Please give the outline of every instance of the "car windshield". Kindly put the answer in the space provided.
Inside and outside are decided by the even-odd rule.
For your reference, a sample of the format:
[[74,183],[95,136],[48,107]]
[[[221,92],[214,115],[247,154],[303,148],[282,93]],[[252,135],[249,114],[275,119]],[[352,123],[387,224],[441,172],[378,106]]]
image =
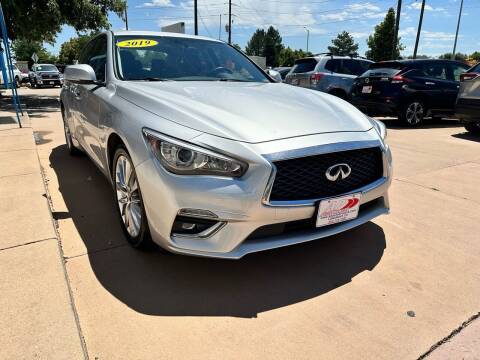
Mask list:
[[53,65],[40,65],[36,66],[36,71],[58,71],[58,69]]
[[166,81],[224,81],[247,82],[269,82],[267,76],[238,51],[224,43],[215,41],[179,37],[157,36],[116,36],[115,41],[115,52],[118,75],[123,80]]

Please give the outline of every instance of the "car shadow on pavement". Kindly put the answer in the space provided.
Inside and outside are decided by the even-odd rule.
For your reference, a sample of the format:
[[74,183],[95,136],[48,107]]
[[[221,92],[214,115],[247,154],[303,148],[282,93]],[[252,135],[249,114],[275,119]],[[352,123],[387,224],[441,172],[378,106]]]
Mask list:
[[162,316],[226,316],[251,318],[262,312],[290,305],[319,296],[348,283],[361,272],[374,269],[382,258],[386,244],[383,229],[371,222],[345,233],[309,243],[248,255],[237,261],[197,258],[163,253],[159,251],[148,253],[135,250],[128,246],[121,230],[110,185],[93,163],[86,157],[73,158],[68,155],[66,147],[62,145],[53,149],[50,158],[50,163],[58,178],[59,188],[69,213],[58,214],[60,218],[71,217],[88,251],[88,256],[91,267],[101,285],[117,299],[136,311],[144,314]]
[[461,132],[463,133],[454,134],[450,136],[457,138],[471,141],[476,142],[480,142],[480,135],[467,132]]
[[388,129],[405,130],[425,129],[446,128],[451,128],[464,126],[457,120],[455,119],[447,119],[429,118],[425,119],[422,125],[411,127],[412,126],[407,126],[400,121],[396,118],[376,118],[381,121],[386,125]]

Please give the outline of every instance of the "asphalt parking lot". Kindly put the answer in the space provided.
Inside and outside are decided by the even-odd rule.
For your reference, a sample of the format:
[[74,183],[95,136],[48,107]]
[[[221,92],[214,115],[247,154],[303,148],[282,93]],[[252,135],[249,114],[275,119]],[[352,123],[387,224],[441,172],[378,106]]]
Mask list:
[[244,359],[368,359],[416,359],[480,311],[480,186],[480,139],[467,134],[455,120],[430,122],[420,128],[410,129],[402,128],[393,120],[385,120],[389,129],[388,142],[392,147],[394,162],[394,178],[391,189],[391,213],[346,233],[306,244],[247,256],[239,261],[226,261],[141,252],[131,249],[126,243],[114,211],[115,204],[109,184],[87,157],[70,157],[66,149],[56,89],[22,89],[21,94],[28,107],[41,164],[47,182],[53,216],[56,222],[80,333],[90,359],[139,358]]

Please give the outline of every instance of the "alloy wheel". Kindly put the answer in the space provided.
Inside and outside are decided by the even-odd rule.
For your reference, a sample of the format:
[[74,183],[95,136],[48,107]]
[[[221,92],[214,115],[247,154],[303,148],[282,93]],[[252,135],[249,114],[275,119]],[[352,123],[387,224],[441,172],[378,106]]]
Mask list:
[[142,221],[142,208],[140,192],[136,175],[130,160],[125,155],[120,155],[117,159],[115,166],[115,186],[120,214],[123,222],[130,236],[134,238],[138,236],[140,232]]
[[406,115],[405,117],[407,121],[410,125],[416,125],[423,121],[424,113],[424,108],[421,102],[413,102],[408,105],[408,106],[406,110]]

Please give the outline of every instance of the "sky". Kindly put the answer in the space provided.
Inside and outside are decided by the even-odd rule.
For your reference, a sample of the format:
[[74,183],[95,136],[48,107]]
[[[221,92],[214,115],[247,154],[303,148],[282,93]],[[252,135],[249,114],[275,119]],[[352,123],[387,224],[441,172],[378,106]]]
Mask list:
[[[233,23],[232,28],[232,43],[238,43],[243,49],[256,28],[267,28],[271,25],[275,26],[280,32],[285,45],[295,49],[306,49],[308,28],[309,34],[309,50],[314,53],[325,52],[332,39],[340,32],[345,30],[351,33],[360,46],[359,52],[362,56],[367,49],[366,40],[373,31],[375,26],[382,21],[388,9],[393,6],[396,11],[397,0],[232,0]],[[435,56],[452,51],[460,4],[460,0],[426,0],[426,5],[418,54]],[[130,30],[143,30],[160,31],[162,26],[181,21],[186,23],[186,33],[193,34],[193,0],[128,0],[128,18]],[[228,0],[198,0],[199,22],[199,34],[227,41],[225,26],[228,20]],[[457,47],[457,51],[470,54],[475,51],[480,51],[480,37],[478,37],[478,24],[480,12],[480,0],[465,0]],[[401,55],[407,56],[413,53],[421,5],[421,0],[403,0],[400,27],[401,41],[405,48]],[[61,44],[77,34],[73,28],[65,26],[54,45],[45,44],[48,51],[58,54]],[[113,30],[125,29],[125,23],[113,13],[109,17]]]

